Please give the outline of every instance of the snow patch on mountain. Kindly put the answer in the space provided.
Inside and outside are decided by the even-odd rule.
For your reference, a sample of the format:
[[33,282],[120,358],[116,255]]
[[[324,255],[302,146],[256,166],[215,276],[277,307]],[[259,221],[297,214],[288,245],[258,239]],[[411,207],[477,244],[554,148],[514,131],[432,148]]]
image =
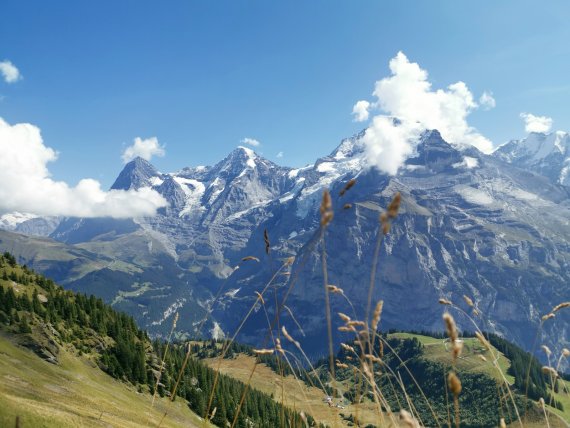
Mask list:
[[5,214],[0,217],[0,229],[11,230],[15,230],[19,224],[24,222],[39,217],[36,215],[28,213],[13,212],[11,213]]
[[185,206],[179,213],[179,217],[183,217],[197,211],[204,211],[205,207],[202,206],[201,201],[206,189],[205,185],[201,182],[197,180],[183,177],[173,176],[174,180],[180,185],[186,197]]

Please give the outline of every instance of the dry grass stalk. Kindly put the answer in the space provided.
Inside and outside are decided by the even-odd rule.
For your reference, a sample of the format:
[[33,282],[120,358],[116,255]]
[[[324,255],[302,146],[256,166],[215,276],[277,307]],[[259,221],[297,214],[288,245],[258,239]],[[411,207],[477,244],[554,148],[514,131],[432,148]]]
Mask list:
[[383,307],[383,301],[379,300],[376,305],[374,310],[371,328],[374,333],[377,329],[379,322],[380,321]]
[[264,238],[265,250],[266,254],[269,254],[270,250],[270,243],[267,229],[264,229]]
[[168,354],[169,349],[171,340],[173,333],[176,328],[177,322],[179,318],[179,313],[177,312],[174,317],[173,322],[170,333],[168,337],[167,343],[165,349],[165,351],[161,363],[160,369],[157,377],[153,395],[151,404],[151,408],[153,407],[155,402],[159,384],[161,379],[162,373],[164,369],[166,358]]
[[347,321],[347,326],[350,327],[360,327],[365,328],[366,326],[366,325],[363,321],[357,320],[352,320],[348,322]]
[[453,371],[448,374],[448,385],[449,389],[453,395],[454,400],[455,414],[455,424],[457,428],[459,428],[460,424],[460,420],[459,401],[458,397],[462,390],[462,386],[460,381],[456,374]]
[[459,356],[461,352],[463,347],[462,343],[458,341],[458,334],[455,322],[453,318],[450,314],[446,312],[443,316],[444,321],[447,333],[450,339],[452,347],[452,354],[454,363]]
[[413,418],[412,414],[404,409],[401,409],[399,413],[399,419],[400,425],[401,427],[418,428],[420,427],[419,423]]
[[344,294],[344,293],[342,289],[336,286],[332,285],[327,285],[327,287],[328,291],[334,294]]
[[552,309],[552,311],[553,313],[558,311],[564,308],[566,308],[570,307],[570,301],[566,302],[564,302],[559,304]]
[[488,350],[490,351],[491,350],[491,346],[489,342],[487,340],[480,332],[476,332],[475,334],[480,343]]
[[454,342],[458,339],[458,334],[455,322],[453,318],[450,314],[446,312],[443,316],[444,324],[445,322],[446,332],[451,341]]
[[327,189],[324,190],[320,208],[321,218],[321,226],[326,227],[332,220],[334,216],[332,209],[332,201],[329,190]]
[[259,292],[255,291],[255,292],[257,296],[259,301],[260,300],[263,303],[261,304],[265,304],[264,298],[263,297]]
[[468,306],[473,307],[474,307],[474,304],[471,298],[466,295],[464,295],[463,298],[465,302],[466,302]]
[[389,219],[393,219],[397,217],[401,202],[401,196],[400,192],[397,192],[388,207],[387,212]]
[[547,366],[543,366],[542,369],[543,374],[548,375],[555,379],[558,377],[558,372],[553,367]]
[[253,352],[257,355],[269,355],[273,354],[275,350],[273,349],[253,349]]
[[504,418],[500,418],[500,428],[506,428],[507,426]]
[[217,411],[217,407],[214,407],[213,411],[211,413],[208,418],[209,421],[211,421],[214,417]]
[[356,179],[353,178],[349,180],[344,187],[340,192],[339,195],[342,196],[356,184]]

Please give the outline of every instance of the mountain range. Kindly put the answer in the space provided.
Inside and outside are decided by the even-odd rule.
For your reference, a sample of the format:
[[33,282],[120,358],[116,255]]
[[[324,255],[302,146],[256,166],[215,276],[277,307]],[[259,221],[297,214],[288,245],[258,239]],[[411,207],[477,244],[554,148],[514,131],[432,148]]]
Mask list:
[[[509,141],[487,156],[476,149],[448,144],[435,129],[423,133],[412,155],[396,175],[388,175],[368,166],[362,132],[341,142],[335,150],[306,167],[294,169],[277,165],[245,147],[238,147],[214,166],[189,167],[173,173],[163,173],[139,157],[127,164],[114,182],[112,189],[154,188],[169,202],[155,217],[124,220],[68,218],[44,218],[15,213],[1,218],[0,249],[12,252],[22,262],[47,275],[68,288],[100,296],[117,309],[132,313],[139,325],[158,337],[168,335],[175,312],[180,312],[179,330],[193,336],[221,336],[233,333],[251,307],[255,308],[240,332],[240,341],[260,345],[267,336],[267,319],[274,319],[277,302],[287,298],[279,319],[311,355],[323,354],[326,342],[322,258],[326,252],[328,283],[341,288],[350,302],[341,295],[331,295],[332,313],[344,312],[361,320],[366,306],[373,256],[380,225],[377,219],[397,191],[402,195],[401,209],[381,247],[373,301],[385,300],[381,327],[431,331],[442,329],[440,298],[446,298],[468,309],[463,303],[464,294],[474,300],[480,315],[474,319],[483,329],[503,335],[530,351],[542,316],[570,296],[570,137],[567,133],[531,134],[526,139]],[[557,350],[570,346],[569,316],[562,311],[544,324],[540,340]],[[319,207],[324,189],[330,189],[335,217],[326,230],[324,244],[320,237]],[[458,323],[464,330],[474,330],[466,314],[456,313]],[[270,281],[263,309],[256,297]],[[357,182],[343,197],[339,194],[352,177]],[[335,342],[349,337],[337,331]],[[264,237],[266,231],[270,250],[267,255]],[[283,262],[295,256],[293,264]]]

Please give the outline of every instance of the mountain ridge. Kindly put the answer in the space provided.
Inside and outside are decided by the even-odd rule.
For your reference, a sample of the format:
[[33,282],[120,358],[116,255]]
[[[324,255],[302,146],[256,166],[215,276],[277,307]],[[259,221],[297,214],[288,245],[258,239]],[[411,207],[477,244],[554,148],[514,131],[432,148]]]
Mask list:
[[[336,216],[327,233],[327,245],[335,260],[330,265],[330,279],[341,285],[348,294],[357,293],[357,283],[367,283],[380,212],[397,190],[403,194],[402,214],[381,247],[386,262],[377,279],[380,284],[373,298],[385,298],[388,323],[393,327],[412,329],[421,325],[435,328],[441,324],[433,306],[441,296],[460,299],[464,293],[473,297],[486,315],[490,331],[512,335],[516,342],[530,347],[532,331],[540,322],[540,316],[567,297],[570,265],[569,189],[547,177],[505,161],[499,154],[486,155],[473,148],[463,148],[446,143],[436,130],[425,132],[415,146],[415,152],[394,177],[368,167],[362,132],[344,140],[330,154],[305,167],[293,169],[274,164],[245,147],[237,148],[214,166],[187,168],[165,175],[140,160],[125,168],[118,177],[132,177],[132,182],[120,181],[126,187],[149,185],[160,192],[170,203],[153,218],[135,219],[126,227],[116,220],[66,219],[52,236],[60,240],[73,235],[73,245],[130,265],[142,272],[148,272],[142,282],[130,273],[123,277],[115,295],[106,287],[106,299],[135,314],[139,323],[155,334],[164,334],[163,323],[175,308],[188,308],[189,318],[181,323],[190,335],[216,331],[232,332],[267,281],[276,261],[295,256],[306,264],[296,263],[290,273],[300,273],[298,282],[284,275],[275,286],[279,297],[293,284],[290,306],[318,349],[321,338],[320,317],[306,309],[323,300],[319,256],[312,243],[319,227],[318,212],[323,188],[331,189]],[[263,240],[264,230],[268,230],[273,261],[235,268],[246,255],[265,259]],[[241,334],[245,341],[256,342],[266,322],[257,313]],[[569,337],[564,316],[548,325],[544,336]],[[341,198],[336,196],[350,178],[356,178],[357,184]],[[202,333],[195,330],[196,323],[206,313],[213,312]],[[155,279],[160,267],[168,273],[161,283]],[[86,287],[96,279],[85,278],[74,286]],[[405,298],[410,292],[422,297],[409,302]],[[347,310],[340,302],[333,302],[333,310]],[[355,307],[362,307],[361,297],[355,297]],[[225,290],[216,301],[216,289]],[[125,251],[130,244],[138,253]],[[566,340],[556,346],[568,346]]]

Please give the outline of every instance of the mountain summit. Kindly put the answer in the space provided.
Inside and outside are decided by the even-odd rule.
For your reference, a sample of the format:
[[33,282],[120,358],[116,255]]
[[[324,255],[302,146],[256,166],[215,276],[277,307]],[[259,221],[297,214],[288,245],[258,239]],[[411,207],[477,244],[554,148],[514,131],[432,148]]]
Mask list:
[[127,163],[111,187],[111,189],[122,190],[137,189],[141,187],[148,186],[150,178],[160,175],[152,164],[140,157],[136,157],[135,159]]
[[549,178],[552,182],[570,186],[570,134],[560,131],[547,134],[541,133],[531,133],[525,138],[521,140],[512,140],[502,145],[496,149],[493,155],[504,161],[525,169],[531,170]]
[[[364,287],[368,283],[378,228],[378,217],[396,192],[402,193],[402,210],[382,244],[382,260],[373,300],[384,299],[383,326],[416,330],[440,330],[442,309],[436,303],[442,297],[459,303],[465,295],[472,297],[485,317],[481,328],[505,335],[529,349],[541,316],[566,298],[570,291],[570,192],[562,177],[569,142],[567,134],[531,135],[525,140],[511,142],[488,156],[473,148],[461,148],[447,143],[436,130],[426,131],[415,145],[415,153],[393,177],[368,167],[362,133],[342,141],[336,149],[313,164],[295,169],[280,166],[241,146],[213,166],[188,167],[174,173],[160,173],[150,163],[138,158],[126,165],[112,188],[130,189],[148,185],[164,196],[170,204],[154,217],[122,222],[110,219],[65,219],[51,237],[72,245],[64,251],[82,256],[81,262],[63,254],[47,260],[21,242],[10,249],[32,267],[56,275],[56,279],[73,289],[94,293],[135,316],[140,325],[156,336],[165,334],[176,311],[182,313],[178,327],[189,334],[220,337],[235,330],[281,261],[295,256],[296,262],[272,283],[277,299],[287,296],[287,305],[304,331],[285,319],[286,328],[302,340],[309,352],[319,353],[325,339],[321,314],[313,309],[324,305],[321,253],[319,246],[319,208],[325,187],[333,194],[334,219],[325,233],[329,282],[342,288],[357,309],[366,307]],[[257,344],[266,332],[265,312],[257,311],[243,328],[240,340]],[[545,338],[565,338],[549,344],[554,348],[569,347],[566,314],[559,315],[545,326]],[[352,312],[343,299],[332,299],[332,312]],[[341,197],[340,192],[351,178],[356,178],[356,185]],[[240,264],[245,256],[253,256],[266,262]],[[460,328],[471,329],[468,319],[457,316]],[[265,253],[264,230],[268,230],[270,257]],[[269,317],[275,316],[275,307],[267,307]],[[196,330],[209,312],[204,329]]]

